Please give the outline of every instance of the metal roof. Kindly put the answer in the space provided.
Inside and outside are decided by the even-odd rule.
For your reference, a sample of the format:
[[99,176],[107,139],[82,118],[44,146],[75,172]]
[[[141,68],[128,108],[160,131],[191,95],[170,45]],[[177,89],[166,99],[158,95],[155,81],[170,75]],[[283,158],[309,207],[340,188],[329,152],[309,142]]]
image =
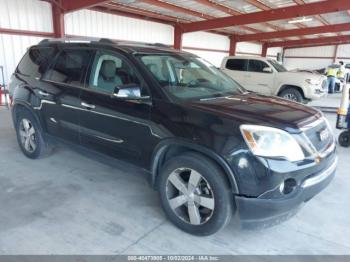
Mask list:
[[[240,15],[251,14],[263,11],[267,11],[279,8],[285,8],[313,3],[320,3],[326,0],[112,0],[110,1],[101,1],[100,4],[94,5],[93,9],[101,11],[116,12],[120,12],[140,15],[146,19],[157,19],[169,23],[190,23],[204,21],[209,21],[214,19]],[[346,23],[350,23],[350,11],[339,11],[334,13],[315,14],[306,18],[312,18],[311,21],[300,23],[289,23],[292,19],[288,19],[249,24],[240,25],[208,30],[217,33],[228,35],[238,35],[238,36],[271,32],[276,32],[297,29],[306,29],[312,27],[316,27]],[[323,33],[297,36],[272,38],[263,41],[270,42],[278,39],[281,41],[291,39],[310,39],[319,37],[342,36],[342,32],[326,31]],[[328,0],[331,6],[335,0]]]

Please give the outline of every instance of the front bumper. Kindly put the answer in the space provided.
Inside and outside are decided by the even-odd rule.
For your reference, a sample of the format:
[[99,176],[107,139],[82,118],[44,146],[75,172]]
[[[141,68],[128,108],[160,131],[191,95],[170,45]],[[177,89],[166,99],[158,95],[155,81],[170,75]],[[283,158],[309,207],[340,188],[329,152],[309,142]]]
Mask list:
[[282,194],[280,188],[277,188],[257,198],[253,198],[240,196],[236,196],[236,202],[241,223],[243,227],[254,228],[262,228],[277,224],[289,218],[295,214],[304,202],[306,202],[324,189],[332,180],[334,178],[337,165],[337,158],[335,158],[334,162],[326,169],[320,172],[305,178],[299,186],[298,184],[290,194]]
[[310,92],[308,93],[310,94],[305,95],[307,99],[313,100],[317,100],[327,95],[328,89],[327,91],[323,89],[321,88],[323,87],[319,87],[317,88],[311,88]]
[[[305,98],[311,100],[317,100],[325,96],[328,92],[328,88],[327,84],[322,82],[321,84],[315,85],[310,84],[306,84],[301,88],[303,89]],[[326,79],[325,81],[327,81]]]

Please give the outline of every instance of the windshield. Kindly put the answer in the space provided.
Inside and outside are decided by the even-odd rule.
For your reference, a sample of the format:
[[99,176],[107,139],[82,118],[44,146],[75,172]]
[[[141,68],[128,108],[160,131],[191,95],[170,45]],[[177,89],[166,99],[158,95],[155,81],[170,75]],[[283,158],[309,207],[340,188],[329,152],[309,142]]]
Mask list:
[[272,60],[268,60],[271,65],[275,68],[277,72],[287,72],[288,70],[282,65],[275,60],[274,60],[270,59]]
[[144,54],[139,56],[139,58],[165,91],[173,96],[182,100],[188,100],[193,99],[197,100],[202,99],[207,99],[232,95],[241,94],[246,91],[236,82],[209,63],[202,59],[191,55],[175,54]]

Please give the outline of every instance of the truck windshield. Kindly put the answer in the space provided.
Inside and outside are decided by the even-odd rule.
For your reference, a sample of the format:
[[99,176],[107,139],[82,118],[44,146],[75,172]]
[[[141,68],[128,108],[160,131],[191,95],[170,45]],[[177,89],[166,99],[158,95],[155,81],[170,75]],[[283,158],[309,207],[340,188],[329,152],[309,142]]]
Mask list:
[[278,71],[276,72],[287,72],[288,70],[282,65],[275,60],[269,59],[271,60],[268,60],[271,65]]
[[182,100],[193,100],[208,99],[218,97],[222,97],[240,94],[246,92],[243,87],[242,87],[232,79],[209,63],[202,59],[191,55],[181,54],[143,54],[138,56],[141,61],[146,67],[151,74],[165,91],[172,96],[173,96]]

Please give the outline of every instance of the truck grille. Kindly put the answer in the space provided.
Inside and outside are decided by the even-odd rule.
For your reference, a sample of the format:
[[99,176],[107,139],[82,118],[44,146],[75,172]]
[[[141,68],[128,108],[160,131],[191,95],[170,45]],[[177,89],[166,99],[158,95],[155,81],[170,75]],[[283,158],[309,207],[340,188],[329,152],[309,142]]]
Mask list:
[[[322,120],[317,122],[317,124],[311,127],[307,128],[304,129],[304,133],[318,152],[321,153],[326,150],[329,145],[333,143],[333,135],[326,122],[322,118]],[[328,133],[328,136],[325,135]]]

